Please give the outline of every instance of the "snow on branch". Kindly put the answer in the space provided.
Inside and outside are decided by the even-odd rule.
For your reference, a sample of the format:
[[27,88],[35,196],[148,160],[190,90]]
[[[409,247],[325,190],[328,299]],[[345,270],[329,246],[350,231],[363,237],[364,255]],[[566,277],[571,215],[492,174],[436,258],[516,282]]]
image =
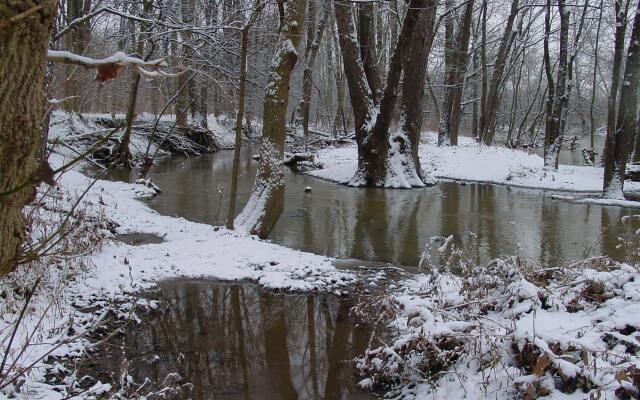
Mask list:
[[124,66],[131,65],[141,74],[152,77],[165,76],[176,76],[160,70],[169,66],[164,58],[149,61],[145,61],[135,57],[129,56],[122,52],[118,52],[108,57],[101,59],[95,59],[79,55],[66,51],[48,50],[47,57],[49,61],[83,66],[88,69],[97,69],[96,80],[102,82],[108,81],[116,78],[118,73]]

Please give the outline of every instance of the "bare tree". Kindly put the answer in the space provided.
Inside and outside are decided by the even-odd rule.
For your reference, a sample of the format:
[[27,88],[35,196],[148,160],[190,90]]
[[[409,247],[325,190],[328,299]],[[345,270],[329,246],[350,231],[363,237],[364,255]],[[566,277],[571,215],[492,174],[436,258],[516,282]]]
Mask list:
[[306,6],[306,0],[288,0],[286,4],[286,10],[281,24],[278,43],[273,58],[264,100],[263,123],[263,131],[260,152],[260,159],[254,189],[247,204],[237,219],[237,223],[243,226],[250,232],[263,238],[267,237],[275,225],[284,207],[285,175],[283,161],[286,124],[285,115],[289,99],[289,89],[290,75],[298,60],[296,48],[301,39]]
[[[496,57],[490,84],[482,87],[487,87],[486,92],[483,89],[482,102],[483,106],[481,113],[479,128],[482,141],[487,145],[491,145],[494,141],[496,125],[496,121],[500,98],[499,94],[507,61],[513,41],[514,34],[513,27],[515,20],[519,10],[519,0],[512,0],[510,12],[505,27]],[[486,21],[487,6],[483,3],[484,14],[482,22],[483,24],[483,79],[488,79],[488,75],[486,72]]]
[[446,69],[445,89],[445,93],[442,105],[441,117],[438,130],[438,144],[457,145],[458,137],[459,124],[461,116],[461,103],[467,68],[468,54],[474,4],[474,0],[468,0],[466,4],[464,14],[457,33],[451,45],[450,53]]
[[[428,12],[426,0],[410,0],[397,44],[390,62],[385,86],[379,101],[377,96],[379,79],[371,63],[371,58],[367,53],[373,50],[367,45],[368,35],[361,30],[357,37],[355,22],[352,12],[352,5],[338,0],[334,0],[334,6],[345,70],[355,122],[355,133],[358,150],[358,168],[355,175],[347,183],[353,186],[404,187],[421,186],[425,185],[411,160],[411,148],[391,138],[389,131],[398,95],[398,87],[402,75],[404,59],[412,47],[416,29],[434,29],[427,24],[420,26],[419,22],[422,14]],[[360,4],[360,23],[368,23],[366,7],[362,10],[364,4]]]
[[608,150],[605,154],[605,178],[603,184],[603,197],[609,199],[624,199],[624,188],[626,165],[630,155],[637,127],[638,103],[638,89],[640,82],[640,1],[637,6],[624,69],[623,83],[620,88],[620,97],[617,112],[615,132]]
[[250,30],[265,5],[264,0],[256,0],[249,18],[243,27],[241,36],[240,57],[239,89],[238,100],[238,110],[236,118],[235,132],[234,155],[232,170],[232,179],[229,197],[229,204],[226,225],[228,229],[234,229],[238,178],[240,159],[240,150],[242,143],[242,130],[245,107],[246,87],[247,65],[247,58]]

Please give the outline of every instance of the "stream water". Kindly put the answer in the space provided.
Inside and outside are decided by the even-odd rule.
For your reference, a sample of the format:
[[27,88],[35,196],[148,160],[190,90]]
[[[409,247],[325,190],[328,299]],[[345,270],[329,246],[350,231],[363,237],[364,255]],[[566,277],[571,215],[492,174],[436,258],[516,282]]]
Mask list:
[[[367,326],[358,326],[349,316],[352,300],[329,294],[287,294],[270,292],[250,283],[227,284],[203,280],[172,280],[158,283],[158,298],[164,305],[159,310],[143,315],[143,322],[129,326],[125,341],[113,344],[124,345],[130,374],[136,382],[143,382],[148,378],[153,382],[163,382],[168,374],[178,372],[183,381],[193,384],[192,399],[236,400],[351,399],[357,400],[376,399],[375,394],[355,388],[358,378],[353,367],[353,358],[362,354],[367,346],[371,331]],[[95,362],[100,370],[118,374],[122,365],[122,352],[111,351]],[[158,391],[162,384],[152,387]]]
[[[169,373],[178,371],[185,380],[194,384],[194,399],[376,399],[374,394],[356,389],[357,378],[350,361],[365,350],[371,332],[365,327],[359,327],[347,316],[353,300],[325,294],[282,294],[265,291],[252,284],[217,283],[204,280],[173,280],[159,283],[158,297],[169,307],[144,316],[143,323],[131,327],[126,336],[126,352],[134,379],[161,381]],[[621,216],[634,214],[634,210],[578,204],[556,200],[543,191],[511,188],[493,185],[440,182],[436,187],[407,190],[356,189],[320,180],[287,170],[285,209],[270,237],[273,242],[289,247],[345,259],[337,265],[351,265],[350,259],[364,260],[374,267],[379,262],[416,266],[425,245],[434,253],[440,242],[431,238],[452,235],[459,246],[477,254],[482,262],[500,256],[518,254],[544,266],[560,265],[589,256],[604,255],[620,260],[629,256],[618,240],[639,227],[620,223]],[[220,152],[195,158],[174,157],[162,160],[152,170],[150,176],[164,192],[148,203],[158,212],[211,224],[223,224],[225,220],[233,151]],[[252,190],[257,163],[250,158],[256,149],[244,146],[240,170],[238,211],[242,209]],[[108,355],[98,368],[104,371],[119,371],[118,353]],[[131,235],[119,239],[134,245],[144,243],[150,238]],[[136,172],[112,177],[132,181]],[[306,186],[312,187],[312,192],[305,193]]]
[[[427,244],[437,263],[437,243],[430,238],[452,235],[459,246],[478,255],[482,262],[498,257],[518,254],[533,262],[548,266],[556,266],[591,256],[604,255],[623,261],[629,251],[619,246],[619,237],[627,237],[640,227],[619,222],[622,216],[637,213],[638,210],[572,203],[553,199],[548,192],[483,184],[464,184],[442,181],[435,187],[407,190],[356,189],[321,180],[287,170],[285,209],[270,237],[273,242],[293,248],[333,257],[385,262],[411,266],[416,266]],[[213,154],[192,158],[174,157],[160,161],[151,171],[150,176],[164,192],[150,202],[151,207],[163,214],[185,217],[190,220],[212,224],[224,224],[228,202],[228,193],[233,155],[233,151],[221,151]],[[257,149],[243,146],[239,181],[238,210],[242,209],[252,190],[257,163],[250,158]],[[310,193],[304,193],[308,185],[314,190]],[[471,239],[470,233],[477,235],[477,241]]]

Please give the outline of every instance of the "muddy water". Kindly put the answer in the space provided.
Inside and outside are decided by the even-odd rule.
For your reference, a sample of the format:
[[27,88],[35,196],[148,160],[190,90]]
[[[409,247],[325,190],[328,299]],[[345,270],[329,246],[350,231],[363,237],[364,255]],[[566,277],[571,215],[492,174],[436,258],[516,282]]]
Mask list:
[[[245,399],[259,400],[322,399],[376,399],[374,394],[356,389],[357,378],[351,360],[363,352],[368,343],[370,331],[364,327],[359,327],[347,317],[352,304],[350,300],[331,295],[281,294],[266,291],[253,284],[224,284],[206,281],[178,280],[162,282],[159,286],[159,299],[164,301],[167,307],[145,316],[143,323],[130,327],[125,341],[132,376],[138,383],[147,378],[160,382],[170,373],[178,372],[184,380],[194,385],[194,399]],[[109,368],[116,371],[119,365],[118,353],[114,352]]]
[[[490,185],[441,182],[435,187],[409,190],[355,189],[287,171],[285,209],[269,239],[288,247],[335,257],[387,262],[416,266],[427,243],[432,253],[439,244],[430,242],[432,237],[453,235],[459,245],[479,254],[482,262],[496,257],[518,254],[543,265],[557,265],[594,255],[606,255],[621,260],[627,255],[626,250],[617,247],[619,237],[629,235],[636,227],[620,223],[621,216],[635,213],[632,209],[576,204],[552,199],[547,192]],[[164,191],[149,203],[162,214],[181,216],[191,220],[213,224],[223,224],[226,218],[227,202],[233,153],[228,150],[209,155],[192,158],[176,157],[162,161],[149,175]],[[248,199],[253,186],[257,163],[249,158],[255,149],[244,147],[242,151],[239,185],[239,211]],[[477,246],[470,238],[470,231],[478,235]],[[312,193],[304,193],[306,185],[313,188]]]

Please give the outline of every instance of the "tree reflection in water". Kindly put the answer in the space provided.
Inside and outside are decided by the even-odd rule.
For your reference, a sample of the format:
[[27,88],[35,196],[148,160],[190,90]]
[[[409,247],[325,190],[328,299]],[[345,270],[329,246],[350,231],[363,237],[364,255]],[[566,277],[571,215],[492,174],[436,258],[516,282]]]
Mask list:
[[146,321],[130,328],[126,342],[134,380],[141,382],[146,377],[159,382],[170,372],[179,372],[185,380],[194,384],[196,399],[366,399],[377,398],[373,394],[356,389],[357,377],[350,361],[365,350],[370,331],[363,327],[357,327],[348,317],[351,301],[331,295],[321,294],[283,294],[270,292],[252,284],[229,284],[191,280],[160,282],[161,299],[168,302],[168,310],[153,315]]

